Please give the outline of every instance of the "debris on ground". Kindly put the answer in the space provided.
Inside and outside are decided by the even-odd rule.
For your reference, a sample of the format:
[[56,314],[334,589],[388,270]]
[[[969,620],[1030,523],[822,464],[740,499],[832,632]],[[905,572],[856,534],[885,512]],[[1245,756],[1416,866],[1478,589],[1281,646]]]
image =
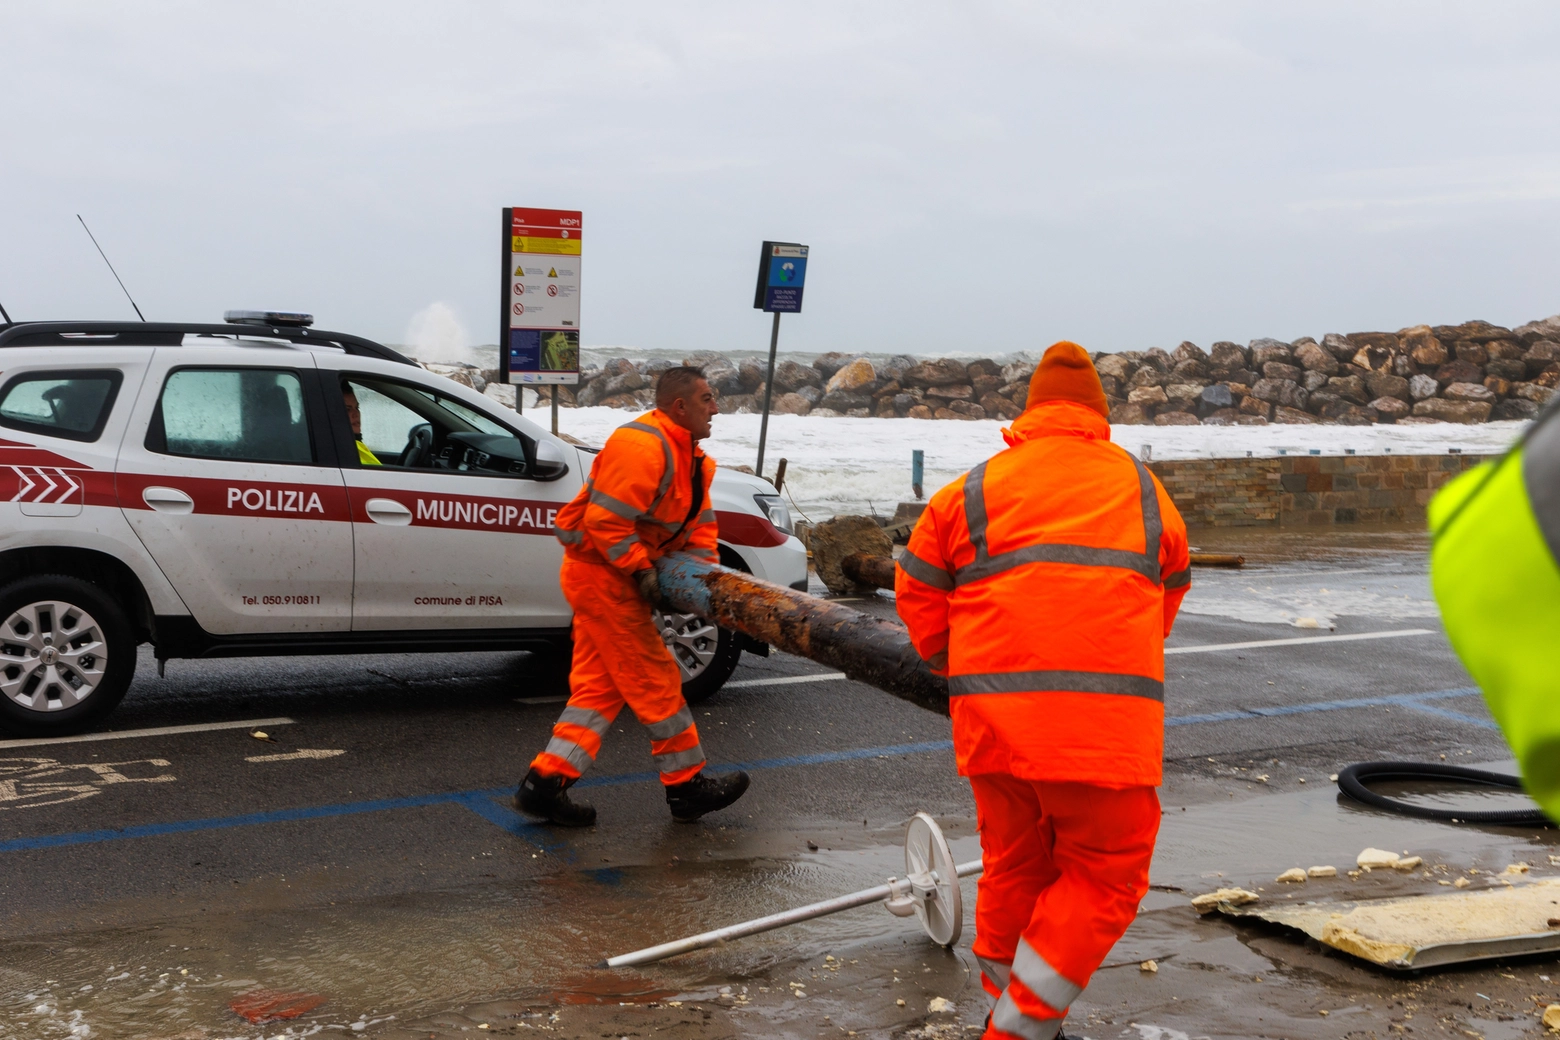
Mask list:
[[1193,908],[1200,914],[1207,914],[1226,904],[1233,907],[1240,906],[1259,901],[1260,895],[1240,888],[1222,888],[1213,892],[1194,897],[1191,901]]
[[1156,960],[1150,959],[1142,962],[1139,966],[1140,971],[1145,973],[1154,974],[1158,972],[1158,966]]
[[1549,1004],[1543,1013],[1541,1021],[1544,1026],[1552,1032],[1560,1033],[1560,1004]]
[[1337,876],[1337,867],[1329,865],[1317,865],[1309,868],[1307,872],[1308,876],[1312,878],[1333,878]]
[[956,1011],[956,1005],[942,996],[932,997],[928,1005],[928,1013],[952,1013]]
[[229,1007],[234,1013],[244,1018],[251,1024],[296,1018],[317,1008],[326,1002],[326,997],[298,992],[282,992],[270,990],[256,990],[241,995],[230,1002]]
[[1303,868],[1296,867],[1286,870],[1275,878],[1275,881],[1279,883],[1303,883],[1307,881],[1307,873]]
[[894,544],[872,517],[841,515],[814,525],[809,533],[809,547],[812,553],[815,571],[832,594],[841,595],[875,592],[875,587],[862,585],[845,576],[841,564],[845,557],[858,552],[891,558]]
[[1516,875],[1527,874],[1530,869],[1530,864],[1523,862],[1506,865],[1503,873],[1509,875]]
[[1233,916],[1251,916],[1299,930],[1325,944],[1371,962],[1391,968],[1416,969],[1507,955],[1560,952],[1560,934],[1551,932],[1547,924],[1560,897],[1560,878],[1524,885],[1470,893],[1416,896],[1367,901],[1276,906],[1241,910],[1228,900],[1215,908]]
[[1417,868],[1423,864],[1422,856],[1401,856],[1386,850],[1369,847],[1361,852],[1357,858],[1357,866],[1366,871],[1373,869],[1394,869],[1407,871]]

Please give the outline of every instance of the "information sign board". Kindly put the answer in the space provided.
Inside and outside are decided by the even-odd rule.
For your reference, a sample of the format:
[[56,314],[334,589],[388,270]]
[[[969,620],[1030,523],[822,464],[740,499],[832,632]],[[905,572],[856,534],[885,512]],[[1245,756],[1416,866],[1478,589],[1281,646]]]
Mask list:
[[503,380],[513,384],[578,384],[579,376],[580,274],[582,247],[582,212],[514,207],[503,210],[503,281],[504,291],[500,358]]
[[765,241],[762,248],[754,306],[761,311],[779,313],[799,313],[801,309],[809,246],[793,243]]

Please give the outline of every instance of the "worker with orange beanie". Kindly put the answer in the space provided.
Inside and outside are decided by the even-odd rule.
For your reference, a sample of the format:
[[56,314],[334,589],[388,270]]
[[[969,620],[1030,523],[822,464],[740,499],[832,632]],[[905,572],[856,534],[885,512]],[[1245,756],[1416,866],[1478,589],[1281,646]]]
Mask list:
[[704,772],[705,757],[694,721],[681,692],[681,674],[651,615],[661,598],[653,562],[668,552],[682,551],[717,563],[717,522],[708,494],[715,465],[696,444],[710,434],[710,420],[718,411],[714,394],[699,368],[675,367],[663,372],[656,386],[656,409],[615,430],[597,456],[583,488],[556,516],[555,535],[566,547],[559,581],[574,611],[570,698],[545,749],[536,756],[514,799],[518,810],[560,825],[587,826],[595,822],[595,808],[570,799],[567,791],[596,758],[606,732],[625,702],[650,733],[652,751],[673,817],[686,822],[734,803],[748,787],[749,777],[739,770],[716,778]]
[[1143,464],[1109,440],[1108,405],[1089,354],[1071,341],[1048,348],[1030,384],[1026,410],[1003,434],[1009,446],[932,496],[898,564],[896,603],[917,650],[948,683],[958,772],[971,780],[985,868],[978,889],[975,950],[985,987],[996,1002],[984,1036],[989,1040],[1057,1038],[1069,1006],[1134,918],[1145,891],[1161,812],[1154,788],[1162,781],[1164,644],[1190,580],[1186,527],[1167,493]]

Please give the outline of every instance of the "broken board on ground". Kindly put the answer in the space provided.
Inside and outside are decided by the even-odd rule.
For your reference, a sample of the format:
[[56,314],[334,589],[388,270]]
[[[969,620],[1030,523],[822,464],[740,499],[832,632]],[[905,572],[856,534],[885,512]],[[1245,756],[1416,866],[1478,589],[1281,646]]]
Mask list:
[[1298,929],[1322,943],[1388,969],[1413,970],[1509,956],[1560,952],[1560,878],[1494,889],[1375,900],[1275,906],[1219,904],[1217,910],[1232,917],[1250,917]]

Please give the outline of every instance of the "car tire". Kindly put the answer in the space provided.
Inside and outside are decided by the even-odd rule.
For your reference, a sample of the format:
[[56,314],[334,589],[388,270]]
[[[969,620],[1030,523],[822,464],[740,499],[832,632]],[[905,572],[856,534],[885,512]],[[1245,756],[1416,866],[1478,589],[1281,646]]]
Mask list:
[[19,736],[58,736],[89,730],[119,704],[131,683],[136,665],[136,642],[131,625],[122,607],[100,587],[66,575],[42,575],[13,581],[0,589],[0,729]]

